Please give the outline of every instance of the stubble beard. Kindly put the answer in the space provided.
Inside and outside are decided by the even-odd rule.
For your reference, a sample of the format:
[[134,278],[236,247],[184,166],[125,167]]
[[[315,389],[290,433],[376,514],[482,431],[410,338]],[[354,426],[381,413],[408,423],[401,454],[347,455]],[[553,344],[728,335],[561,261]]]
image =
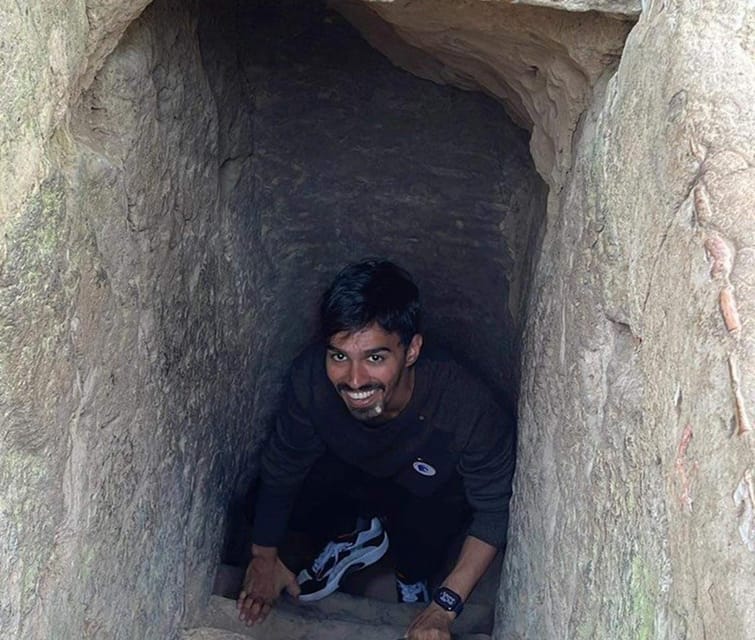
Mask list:
[[379,420],[384,411],[383,402],[381,401],[372,406],[364,408],[353,408],[347,405],[348,408],[351,415],[356,419],[363,422],[374,422]]

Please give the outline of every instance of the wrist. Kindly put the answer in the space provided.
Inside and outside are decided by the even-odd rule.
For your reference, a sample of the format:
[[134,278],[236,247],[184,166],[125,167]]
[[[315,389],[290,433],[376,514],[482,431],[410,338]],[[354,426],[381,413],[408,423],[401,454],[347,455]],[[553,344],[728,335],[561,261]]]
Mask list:
[[449,611],[442,607],[438,604],[436,602],[432,601],[429,606],[438,616],[442,616],[448,620],[449,624],[451,623],[458,617],[456,613],[452,611]]
[[259,558],[264,559],[273,560],[277,558],[277,547],[271,547],[263,546],[252,544],[252,558]]

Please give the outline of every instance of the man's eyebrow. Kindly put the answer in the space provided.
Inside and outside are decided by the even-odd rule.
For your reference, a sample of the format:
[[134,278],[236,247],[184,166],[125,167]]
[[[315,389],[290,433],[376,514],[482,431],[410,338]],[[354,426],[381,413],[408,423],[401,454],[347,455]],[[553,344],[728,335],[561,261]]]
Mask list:
[[368,349],[365,353],[372,354],[374,354],[382,352],[390,352],[391,350],[389,347],[385,346],[380,346],[382,347],[377,347],[372,349]]
[[[382,352],[391,352],[390,347],[386,346],[381,346],[366,350],[364,353],[370,354],[376,354]],[[325,348],[329,351],[338,352],[342,352],[342,350],[336,347],[329,343]]]

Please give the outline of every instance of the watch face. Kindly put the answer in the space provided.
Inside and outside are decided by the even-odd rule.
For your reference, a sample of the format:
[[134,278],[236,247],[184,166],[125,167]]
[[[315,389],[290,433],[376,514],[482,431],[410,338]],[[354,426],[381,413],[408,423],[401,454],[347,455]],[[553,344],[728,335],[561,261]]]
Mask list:
[[440,587],[435,591],[433,599],[437,604],[447,611],[456,613],[458,617],[463,609],[463,604],[460,596],[446,587]]
[[458,603],[458,598],[456,598],[446,590],[442,590],[444,591],[439,591],[437,598],[438,602],[443,605],[449,609],[453,609],[453,607]]

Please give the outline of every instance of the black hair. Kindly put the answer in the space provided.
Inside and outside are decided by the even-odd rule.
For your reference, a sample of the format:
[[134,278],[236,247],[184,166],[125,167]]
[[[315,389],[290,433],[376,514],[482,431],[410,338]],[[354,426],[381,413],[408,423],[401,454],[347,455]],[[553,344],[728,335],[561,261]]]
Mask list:
[[414,335],[420,332],[420,308],[419,291],[410,274],[390,261],[379,259],[366,259],[346,267],[339,273],[322,297],[320,313],[322,336],[326,341],[341,331],[356,332],[376,322],[385,332],[398,333],[402,344],[408,346]]

